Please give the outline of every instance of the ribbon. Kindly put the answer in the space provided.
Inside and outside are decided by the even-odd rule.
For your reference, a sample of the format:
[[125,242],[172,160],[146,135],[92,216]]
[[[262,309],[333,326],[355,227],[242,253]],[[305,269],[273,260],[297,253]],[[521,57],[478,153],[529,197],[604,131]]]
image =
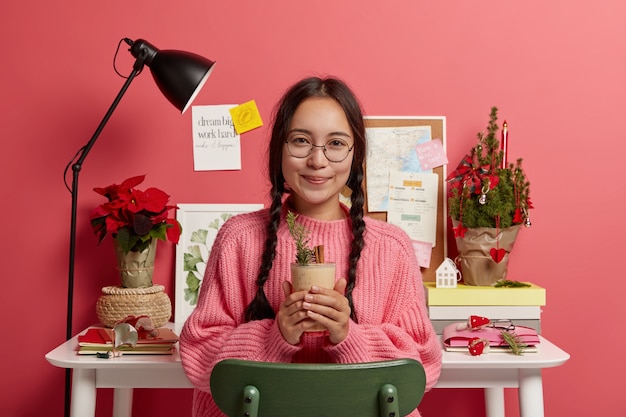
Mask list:
[[446,179],[453,187],[458,188],[467,187],[471,193],[477,194],[481,193],[483,178],[488,177],[489,179],[489,189],[493,189],[497,184],[499,179],[497,175],[489,175],[489,165],[475,168],[472,163],[472,158],[470,155],[466,155],[459,164],[456,170],[451,173]]

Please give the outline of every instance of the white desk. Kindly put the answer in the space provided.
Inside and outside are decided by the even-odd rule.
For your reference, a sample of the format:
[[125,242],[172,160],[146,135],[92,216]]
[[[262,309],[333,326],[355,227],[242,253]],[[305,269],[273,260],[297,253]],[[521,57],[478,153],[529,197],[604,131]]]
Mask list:
[[[114,400],[113,413],[114,417],[131,417],[133,388],[193,388],[182,368],[179,354],[150,356],[128,355],[112,359],[99,359],[94,356],[76,355],[77,341],[75,337],[47,353],[46,358],[53,366],[73,369],[71,417],[84,417],[95,416],[96,396],[97,388],[114,388]],[[504,388],[519,388],[520,417],[544,417],[543,391],[541,369],[560,366],[570,358],[568,354],[542,337],[538,353],[529,353],[522,356],[517,356],[507,353],[490,353],[475,357],[463,352],[443,352],[442,372],[436,388],[484,388],[487,413],[487,417],[504,417]],[[179,333],[180,327],[173,328]]]

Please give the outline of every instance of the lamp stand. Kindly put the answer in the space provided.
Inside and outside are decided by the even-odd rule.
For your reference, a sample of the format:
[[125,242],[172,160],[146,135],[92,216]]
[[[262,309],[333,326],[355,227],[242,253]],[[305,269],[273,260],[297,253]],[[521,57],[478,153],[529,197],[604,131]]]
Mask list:
[[[129,76],[91,138],[87,144],[82,149],[79,157],[72,166],[71,205],[71,215],[69,257],[68,292],[67,305],[66,340],[72,339],[73,334],[72,327],[75,260],[76,242],[76,230],[79,175],[84,161],[87,155],[93,146],[131,83],[134,79],[141,71],[143,67],[145,59],[145,54],[136,59],[133,70]],[[67,368],[65,378],[65,417],[70,417],[71,393],[71,369]]]
[[[69,251],[68,289],[67,306],[66,340],[70,340],[73,335],[72,323],[73,315],[73,300],[75,267],[76,233],[78,192],[78,185],[79,175],[85,159],[133,80],[143,70],[144,66],[150,67],[154,80],[164,96],[183,113],[191,104],[197,93],[201,88],[213,69],[214,62],[198,55],[184,51],[168,50],[161,51],[153,45],[144,40],[134,41],[124,37],[119,43],[126,42],[130,47],[129,51],[136,58],[133,69],[91,138],[84,147],[80,148],[74,157],[66,167],[64,175],[65,184],[71,194],[71,217]],[[71,409],[71,369],[67,368],[65,379],[65,417],[70,417]],[[72,179],[71,188],[67,183],[67,174],[71,163]],[[75,415],[71,417],[83,417]]]

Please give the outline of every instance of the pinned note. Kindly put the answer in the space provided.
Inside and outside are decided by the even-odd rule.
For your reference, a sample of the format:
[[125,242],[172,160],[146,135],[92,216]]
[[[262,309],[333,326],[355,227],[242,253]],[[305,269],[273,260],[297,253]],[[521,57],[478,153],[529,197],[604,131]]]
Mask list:
[[421,268],[428,268],[430,267],[432,251],[433,247],[432,243],[428,242],[424,242],[415,240],[412,240],[412,245],[417,258],[418,264]]
[[255,100],[252,100],[232,108],[230,112],[234,125],[235,129],[238,134],[241,134],[264,125],[263,124],[260,114],[256,105]]
[[229,111],[237,105],[208,105],[192,107],[192,129],[193,137],[194,169],[198,171],[227,170],[241,170],[241,156],[240,135],[236,132],[232,118]]
[[433,140],[417,144],[415,149],[423,171],[447,164],[448,162],[441,139],[433,139]]

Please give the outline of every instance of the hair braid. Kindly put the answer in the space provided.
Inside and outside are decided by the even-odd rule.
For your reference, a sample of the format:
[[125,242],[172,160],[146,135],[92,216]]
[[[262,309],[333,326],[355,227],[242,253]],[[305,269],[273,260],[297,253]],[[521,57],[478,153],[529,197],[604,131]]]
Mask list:
[[[351,249],[349,257],[349,266],[347,283],[345,295],[348,300],[351,311],[351,319],[358,324],[358,320],[352,296],[352,292],[356,283],[356,274],[357,264],[360,258],[362,250],[364,246],[363,235],[365,231],[365,224],[363,218],[364,213],[363,209],[364,201],[364,194],[361,185],[352,188],[350,215],[352,227],[353,238],[351,244]],[[360,185],[362,178],[362,173],[358,172],[354,176],[355,181]]]
[[272,267],[275,256],[275,250],[277,243],[277,231],[279,226],[282,204],[281,200],[282,192],[274,188],[272,190],[272,203],[270,209],[270,219],[267,226],[267,234],[264,251],[262,257],[262,262],[259,273],[256,280],[256,293],[254,298],[245,311],[244,318],[245,322],[270,318],[275,318],[275,314],[267,299],[264,289],[264,285],[268,278]]

